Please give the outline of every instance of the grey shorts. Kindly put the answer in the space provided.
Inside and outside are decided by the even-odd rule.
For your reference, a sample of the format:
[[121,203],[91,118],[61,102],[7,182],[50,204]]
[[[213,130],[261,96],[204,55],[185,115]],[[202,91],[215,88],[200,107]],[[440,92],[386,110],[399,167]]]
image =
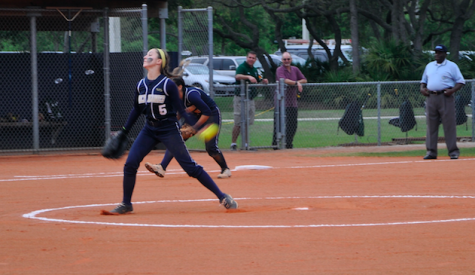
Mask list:
[[[234,113],[233,111],[234,117],[234,124],[240,126],[241,120],[241,97],[237,96],[234,96],[233,103]],[[255,111],[255,101],[253,100],[249,100],[248,103],[248,109],[249,125],[253,125],[254,121]]]

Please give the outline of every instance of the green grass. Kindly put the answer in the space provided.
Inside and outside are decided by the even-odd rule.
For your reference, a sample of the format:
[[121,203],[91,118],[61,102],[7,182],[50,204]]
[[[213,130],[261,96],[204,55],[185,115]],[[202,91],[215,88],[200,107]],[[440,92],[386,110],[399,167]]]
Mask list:
[[[427,153],[426,152],[425,150],[407,150],[409,151],[388,152],[366,153],[359,153],[343,154],[340,156],[354,156],[375,157],[413,157],[411,156],[419,157],[423,156]],[[466,157],[474,157],[475,155],[475,148],[463,148],[461,150],[462,152],[461,156]],[[438,149],[438,155],[441,156],[448,156],[448,153],[447,149]]]
[[[365,136],[355,138],[354,135],[348,135],[340,129],[338,130],[338,121],[343,114],[344,110],[299,110],[299,118],[335,118],[335,120],[299,121],[298,128],[294,141],[294,148],[311,148],[335,146],[352,143],[368,143],[377,144],[378,140],[378,125],[376,119],[369,119],[369,117],[377,117],[377,111],[373,109],[367,109],[363,110],[363,115],[368,119],[364,119],[365,129]],[[273,130],[273,110],[266,109],[256,111],[256,119],[272,119],[269,121],[257,121],[251,126],[250,131],[251,146],[271,146]],[[393,139],[406,139],[406,133],[401,132],[400,128],[388,124],[389,119],[381,119],[381,144],[393,142]],[[223,122],[218,145],[221,149],[229,149],[231,142],[231,132],[234,124],[232,122]],[[220,108],[224,120],[233,120],[232,105],[232,101],[233,97],[217,97],[215,100]],[[417,131],[415,127],[407,133],[409,138],[423,138],[426,134],[426,125],[425,118],[417,118]],[[457,137],[472,137],[471,125],[472,121],[469,116],[468,123],[468,130],[465,124],[457,126]],[[192,138],[187,143],[188,148],[194,150],[204,150],[204,144],[196,138]],[[399,109],[382,109],[380,115],[390,117],[398,117]],[[416,115],[423,115],[423,108],[415,108]],[[439,128],[439,136],[443,136],[443,129],[441,125]],[[420,141],[411,143],[418,143],[423,144],[425,141]],[[240,145],[240,137],[237,144]]]

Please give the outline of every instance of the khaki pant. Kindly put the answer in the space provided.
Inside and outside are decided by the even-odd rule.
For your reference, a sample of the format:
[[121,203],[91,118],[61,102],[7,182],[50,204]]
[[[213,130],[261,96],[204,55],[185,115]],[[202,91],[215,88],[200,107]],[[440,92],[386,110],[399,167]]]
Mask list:
[[[239,96],[234,96],[233,103],[234,113],[233,111],[234,117],[234,124],[240,126],[241,120],[241,97]],[[248,100],[248,109],[249,125],[253,125],[255,114],[255,101],[253,100]]]

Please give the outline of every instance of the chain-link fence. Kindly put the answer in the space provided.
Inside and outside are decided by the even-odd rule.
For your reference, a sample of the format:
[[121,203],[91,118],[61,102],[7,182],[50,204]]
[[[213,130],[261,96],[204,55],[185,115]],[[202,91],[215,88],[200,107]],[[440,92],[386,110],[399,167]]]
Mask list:
[[[132,106],[134,89],[137,81],[144,76],[141,69],[143,50],[142,21],[143,9],[85,10],[65,10],[59,9],[0,9],[0,67],[1,81],[0,92],[2,96],[0,103],[0,152],[100,148],[103,144],[108,132],[119,129],[125,121]],[[133,140],[141,126],[136,124],[131,134]]]
[[[217,84],[216,82],[228,80],[226,84],[234,83],[234,79],[209,72],[214,72],[213,61],[213,33],[212,10],[211,6],[205,9],[184,9],[180,6],[178,9],[178,51],[181,69],[180,71],[185,81],[186,85],[194,86],[200,88],[212,97],[214,97],[214,86],[209,83]],[[199,57],[201,58],[187,59],[189,56]]]
[[[293,148],[310,148],[332,146],[367,146],[390,145],[417,143],[424,143],[426,134],[425,99],[419,92],[420,82],[415,81],[395,82],[337,83],[313,83],[303,84],[303,90],[298,99],[298,121],[296,133],[293,139]],[[248,147],[242,140],[242,135],[239,136],[237,144],[240,149],[281,148],[278,144],[273,147],[275,104],[276,84],[260,85],[248,85],[259,90],[258,95],[254,100],[256,108],[253,124],[249,126],[249,132]],[[466,114],[466,122],[457,126],[457,136],[459,142],[475,142],[474,122],[472,118],[474,111],[473,99],[475,95],[475,80],[466,80],[466,85],[455,94],[461,98],[461,111]],[[215,99],[222,113],[223,121],[219,142],[220,148],[229,148],[234,124],[233,107],[233,97],[216,97]],[[187,144],[190,149],[203,149],[204,145],[197,140],[190,139]],[[443,142],[443,126],[439,126],[439,139]],[[241,91],[241,86],[233,86],[236,90]],[[285,135],[285,127],[280,134]]]

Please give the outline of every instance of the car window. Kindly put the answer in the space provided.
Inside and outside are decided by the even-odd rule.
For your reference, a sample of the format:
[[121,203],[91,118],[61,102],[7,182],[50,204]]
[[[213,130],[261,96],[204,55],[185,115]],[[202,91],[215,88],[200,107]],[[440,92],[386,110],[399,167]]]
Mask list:
[[244,58],[236,58],[235,60],[237,64],[237,66],[238,66],[246,61],[246,60],[245,56]]
[[318,60],[322,62],[328,62],[327,54],[326,53],[316,52],[318,53],[314,53],[315,60]]
[[192,58],[190,63],[204,64],[207,60],[207,58]]
[[297,64],[301,64],[299,65],[305,66],[306,62],[306,60],[298,56],[294,55],[292,55],[292,63]]
[[222,64],[223,60],[221,59],[217,59],[213,58],[213,69],[220,70],[224,69],[223,68]]
[[[234,70],[236,69],[236,65],[233,60],[229,59],[223,59],[223,61],[222,66],[223,70]],[[232,66],[234,67],[231,67]]]
[[277,58],[272,58],[274,63],[277,65],[275,66],[280,66],[282,63],[281,59]]
[[296,55],[306,60],[307,59],[309,58],[308,54],[303,52],[300,52],[296,53]]
[[256,60],[255,64],[254,62],[254,67],[258,68],[262,68],[263,67],[259,60]]
[[192,74],[199,75],[204,75],[209,74],[209,71],[208,67],[204,66],[187,66],[187,70]]

